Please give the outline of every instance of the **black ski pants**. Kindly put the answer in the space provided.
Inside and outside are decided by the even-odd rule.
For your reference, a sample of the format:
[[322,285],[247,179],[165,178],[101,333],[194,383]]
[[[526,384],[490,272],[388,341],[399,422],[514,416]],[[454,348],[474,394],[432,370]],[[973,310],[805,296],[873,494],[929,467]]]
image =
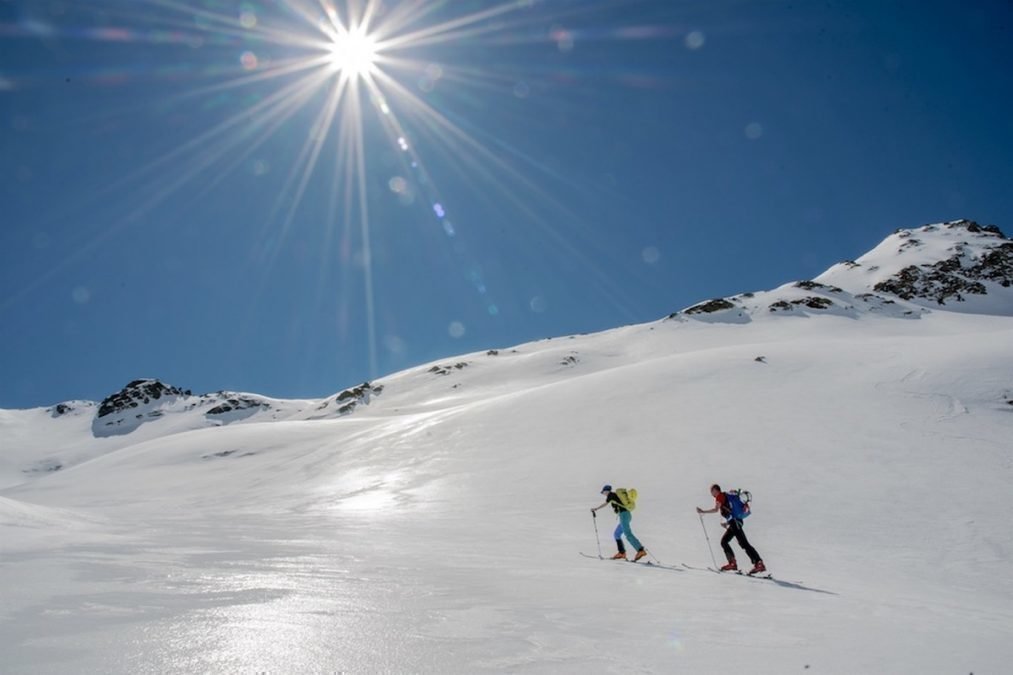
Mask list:
[[735,559],[735,555],[730,545],[731,540],[734,538],[746,553],[749,557],[751,562],[755,565],[761,558],[757,551],[748,541],[744,532],[741,521],[733,519],[728,522],[726,531],[721,540],[721,545],[728,561],[732,563]]

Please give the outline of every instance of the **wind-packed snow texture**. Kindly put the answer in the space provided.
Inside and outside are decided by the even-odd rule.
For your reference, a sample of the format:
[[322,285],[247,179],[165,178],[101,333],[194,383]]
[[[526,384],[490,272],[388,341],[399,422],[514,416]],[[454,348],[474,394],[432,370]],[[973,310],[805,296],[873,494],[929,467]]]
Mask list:
[[[1013,535],[1007,503],[1013,476],[1013,304],[1010,288],[992,280],[974,307],[901,297],[874,287],[910,265],[935,265],[960,240],[969,269],[979,244],[1004,244],[963,224],[907,231],[924,244],[894,253],[896,234],[864,258],[832,268],[815,281],[712,301],[649,324],[460,356],[408,370],[318,401],[281,401],[251,394],[193,394],[143,379],[103,403],[69,402],[46,409],[0,411],[0,670],[6,673],[325,672],[501,672],[1002,673],[1013,659]],[[708,486],[750,489],[755,501],[745,529],[776,579],[758,580],[706,572],[712,561],[695,506],[711,507]],[[595,521],[605,556],[614,553],[612,512],[590,516],[605,482],[640,491],[632,528],[665,568],[596,559]],[[703,519],[720,564],[718,516]]]

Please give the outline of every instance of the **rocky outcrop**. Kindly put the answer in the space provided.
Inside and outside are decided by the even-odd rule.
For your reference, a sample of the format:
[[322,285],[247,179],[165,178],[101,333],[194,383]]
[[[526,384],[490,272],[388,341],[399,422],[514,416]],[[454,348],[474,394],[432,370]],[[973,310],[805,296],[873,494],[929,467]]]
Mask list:
[[444,366],[438,365],[431,367],[427,372],[440,375],[448,375],[455,370],[460,370],[470,365],[466,362],[459,362],[450,366]]
[[60,418],[85,414],[91,414],[92,409],[97,405],[91,401],[74,400],[59,403],[46,409],[52,418]]
[[[941,228],[976,236],[953,244],[948,250],[949,256],[936,262],[907,266],[894,276],[875,285],[874,290],[893,294],[905,300],[923,299],[933,301],[940,305],[964,301],[968,295],[987,295],[986,283],[993,283],[1005,288],[1013,287],[1013,241],[1009,240],[999,228],[993,225],[982,226],[968,219],[942,223]],[[901,248],[918,248],[923,243],[910,231],[900,231],[897,236],[906,239]],[[939,226],[929,225],[917,231],[927,234],[936,231]]]
[[873,288],[878,292],[892,294],[909,301],[918,298],[933,300],[940,305],[946,305],[946,300],[963,301],[968,294],[983,295],[987,293],[985,286],[979,282],[969,280],[946,269],[948,260],[934,265],[921,268],[913,266],[905,267],[897,276],[877,284]]
[[[233,396],[228,398],[222,403],[207,411],[204,415],[209,416],[223,415],[230,412],[240,411],[254,409],[271,409],[271,404],[266,401],[249,397],[237,396]],[[221,396],[225,396],[225,392],[220,392]]]
[[689,315],[700,314],[706,314],[732,309],[737,306],[730,301],[724,298],[716,298],[687,308],[684,313]]
[[100,403],[96,418],[101,418],[118,413],[123,413],[161,399],[165,397],[183,397],[190,396],[190,392],[166,385],[155,379],[142,379],[133,381],[120,391],[107,397]]
[[[368,405],[372,397],[381,394],[384,389],[383,385],[374,385],[367,381],[360,385],[343,391],[336,395],[324,401],[317,409],[318,411],[331,410],[338,416],[342,416],[351,413],[360,405]],[[315,420],[321,416],[314,416]]]
[[794,299],[789,301],[785,300],[780,300],[770,304],[768,309],[772,312],[783,311],[791,311],[795,307],[802,306],[812,309],[823,310],[828,309],[834,305],[833,301],[827,298],[816,296],[806,296],[808,297]]
[[843,289],[830,285],[824,284],[811,280],[802,280],[795,283],[794,286],[803,290],[827,292],[832,293],[844,293]]
[[120,391],[105,398],[101,403],[92,424],[93,435],[100,437],[128,434],[144,423],[162,417],[165,407],[192,396],[190,391],[167,385],[156,379],[139,379],[131,382]]

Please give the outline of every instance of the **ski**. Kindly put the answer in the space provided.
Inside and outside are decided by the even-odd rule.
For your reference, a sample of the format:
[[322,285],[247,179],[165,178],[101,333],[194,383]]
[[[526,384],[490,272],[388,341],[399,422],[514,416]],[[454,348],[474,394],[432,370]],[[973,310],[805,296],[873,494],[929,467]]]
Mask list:
[[606,561],[627,562],[633,563],[634,561],[626,558],[622,558],[616,559],[609,556],[608,557],[589,554],[583,552],[579,552],[580,555],[584,557],[594,559]]
[[774,577],[769,572],[767,573],[755,574],[751,575],[747,573],[737,572],[737,575],[745,578],[761,580],[768,580],[780,585],[794,585],[796,586],[804,584],[802,581],[791,581]]
[[750,574],[737,570],[733,572],[731,571],[722,571],[709,566],[705,568],[692,566],[682,563],[684,568],[697,571],[705,571],[721,575],[729,575],[729,573],[742,577],[760,580],[768,580],[791,584],[801,584],[804,582],[798,581],[791,581],[776,579],[770,573]]
[[592,559],[606,561],[625,562],[636,565],[682,572],[683,570],[678,567],[666,565],[658,562],[648,561],[643,561],[643,562],[626,559],[614,559],[610,557],[600,556],[579,552],[581,556]]
[[656,562],[649,561],[645,562],[645,566],[654,567],[661,569],[669,570],[673,571],[681,572],[685,571],[679,568],[679,567],[667,565]]
[[730,573],[737,576],[755,579],[767,579],[772,580],[773,578],[770,573],[751,574],[738,570],[729,570],[723,571],[708,567],[707,570],[718,574],[726,575]]
[[752,578],[773,579],[772,575],[769,573],[762,573],[752,574],[738,570],[724,570],[724,571],[708,567],[707,570],[715,573],[722,574],[732,573],[739,576],[744,576]]
[[761,573],[751,574],[747,572],[745,573],[741,571],[735,571],[740,576],[744,576],[752,578],[763,579],[773,579],[772,575],[769,573]]

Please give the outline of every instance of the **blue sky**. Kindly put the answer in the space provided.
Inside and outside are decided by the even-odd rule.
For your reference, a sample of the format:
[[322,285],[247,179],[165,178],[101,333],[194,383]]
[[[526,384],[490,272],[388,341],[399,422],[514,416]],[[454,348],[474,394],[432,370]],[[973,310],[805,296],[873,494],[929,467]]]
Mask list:
[[963,217],[1013,230],[1013,10],[1008,2],[830,2],[653,1],[385,2],[373,15],[375,70],[356,75],[360,62],[330,57],[338,26],[352,25],[356,8],[331,0],[337,22],[328,21],[317,0],[101,0],[66,2],[4,0],[0,13],[0,407],[31,407],[71,399],[100,399],[137,377],[154,377],[197,392],[231,389],[282,397],[318,397],[405,367],[470,351],[653,320],[697,301],[814,276],[836,261],[859,256],[896,228]]

